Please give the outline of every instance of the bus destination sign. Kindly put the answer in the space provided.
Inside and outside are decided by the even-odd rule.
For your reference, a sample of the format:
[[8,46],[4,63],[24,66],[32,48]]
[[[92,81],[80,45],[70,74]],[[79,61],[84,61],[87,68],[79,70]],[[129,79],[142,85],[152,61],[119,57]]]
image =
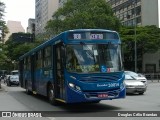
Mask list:
[[105,32],[79,32],[73,33],[75,32],[70,32],[68,35],[68,39],[71,40],[113,40],[118,39],[118,37],[117,33]]
[[103,39],[103,34],[90,34],[90,39]]
[[[89,38],[92,39],[103,39],[103,34],[90,34]],[[80,34],[73,34],[73,38],[76,39],[82,39],[82,35]]]

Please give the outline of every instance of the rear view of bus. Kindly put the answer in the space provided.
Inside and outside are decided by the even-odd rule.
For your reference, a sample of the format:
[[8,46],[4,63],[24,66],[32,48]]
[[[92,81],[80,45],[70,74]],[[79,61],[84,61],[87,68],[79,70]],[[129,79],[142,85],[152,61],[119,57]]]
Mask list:
[[102,30],[82,30],[80,31],[71,31],[67,33],[68,39],[67,37],[66,44],[66,63],[64,77],[67,85],[66,88],[67,97],[66,102],[70,103],[75,102],[98,102],[102,100],[109,100],[121,98],[125,98],[126,92],[125,87],[123,81],[124,81],[124,77],[122,61],[121,56],[121,41],[120,41],[118,33],[114,31]]

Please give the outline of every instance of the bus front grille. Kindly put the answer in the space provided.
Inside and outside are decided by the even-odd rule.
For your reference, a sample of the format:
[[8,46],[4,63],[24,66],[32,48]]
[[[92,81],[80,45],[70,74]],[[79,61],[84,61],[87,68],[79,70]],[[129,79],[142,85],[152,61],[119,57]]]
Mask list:
[[81,78],[80,81],[85,82],[110,82],[117,81],[122,78],[117,75],[112,76],[114,75],[111,76],[97,76],[83,77]]

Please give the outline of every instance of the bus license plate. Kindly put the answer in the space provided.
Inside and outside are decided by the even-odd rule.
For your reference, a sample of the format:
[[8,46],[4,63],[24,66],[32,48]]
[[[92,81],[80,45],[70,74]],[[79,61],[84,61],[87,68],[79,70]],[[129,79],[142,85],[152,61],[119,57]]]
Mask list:
[[98,98],[107,98],[108,96],[109,95],[104,93],[102,94],[98,94]]

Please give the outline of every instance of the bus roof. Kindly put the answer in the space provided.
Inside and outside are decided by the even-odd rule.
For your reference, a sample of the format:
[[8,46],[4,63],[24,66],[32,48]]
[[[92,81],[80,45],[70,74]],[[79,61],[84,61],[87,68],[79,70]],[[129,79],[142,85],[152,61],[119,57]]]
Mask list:
[[53,37],[40,45],[31,50],[20,57],[19,56],[19,60],[21,60],[25,57],[29,55],[36,54],[34,53],[41,49],[45,46],[52,44],[53,44],[53,45],[57,43],[55,41],[59,40],[57,39],[61,40],[59,39],[66,36],[66,33],[73,32],[112,32],[118,34],[116,31],[109,30],[103,29],[75,29],[73,30],[68,30],[61,33],[54,37]]

